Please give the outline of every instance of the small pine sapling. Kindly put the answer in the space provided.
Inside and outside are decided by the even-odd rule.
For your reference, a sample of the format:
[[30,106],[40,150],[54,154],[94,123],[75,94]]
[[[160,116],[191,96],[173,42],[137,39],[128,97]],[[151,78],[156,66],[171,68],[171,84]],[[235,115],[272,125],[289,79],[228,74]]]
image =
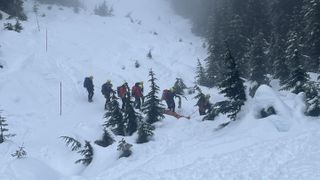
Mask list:
[[131,149],[132,145],[132,144],[127,143],[123,138],[119,143],[117,150],[120,151],[120,155],[119,158],[125,157],[129,157],[132,153]]
[[66,145],[66,146],[70,147],[72,151],[76,151],[80,149],[82,147],[81,143],[77,140],[71,137],[65,136],[60,136],[60,138],[61,138],[65,141]]
[[15,136],[15,134],[5,133],[9,131],[8,127],[7,129],[8,125],[6,122],[5,116],[4,118],[0,113],[0,144],[7,140],[9,138]]
[[147,55],[148,58],[151,59],[153,58],[151,51],[151,49],[150,49]]
[[4,23],[4,29],[6,30],[13,31],[14,30],[14,26],[10,23]]
[[15,153],[11,154],[11,156],[17,158],[15,159],[20,159],[26,157],[27,153],[24,148],[24,146],[20,146],[22,147],[19,147],[18,151],[17,149]]
[[112,132],[116,135],[119,135],[124,136],[125,134],[124,129],[124,121],[122,112],[120,108],[119,103],[117,100],[118,99],[113,93],[112,100],[110,107],[110,111],[107,111],[104,117],[107,119],[104,124],[103,126],[106,128],[110,128]]
[[93,149],[89,141],[85,141],[84,149],[78,151],[78,153],[82,155],[83,157],[83,158],[76,161],[75,163],[81,163],[86,166],[87,166],[92,162],[94,153],[93,154]]
[[155,129],[154,126],[153,126],[149,123],[142,120],[139,122],[138,133],[138,137],[136,142],[139,144],[140,144],[144,143],[149,142],[150,138],[154,135],[153,130]]
[[135,68],[139,68],[140,66],[140,64],[137,59],[135,62]]
[[96,140],[95,143],[96,144],[103,147],[106,147],[112,144],[113,144],[114,140],[115,141],[107,130],[105,129],[101,140]]
[[23,28],[21,24],[17,18],[16,20],[16,24],[14,26],[14,30],[19,33],[23,30]]

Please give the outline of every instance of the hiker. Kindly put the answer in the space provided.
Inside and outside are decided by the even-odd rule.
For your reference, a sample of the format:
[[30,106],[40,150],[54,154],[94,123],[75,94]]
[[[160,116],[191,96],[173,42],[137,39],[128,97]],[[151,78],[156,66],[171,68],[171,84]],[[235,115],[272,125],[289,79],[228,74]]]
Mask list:
[[199,113],[200,115],[204,115],[208,113],[205,111],[209,111],[212,105],[209,100],[210,100],[210,96],[208,93],[207,95],[201,94],[199,100],[198,100],[196,105],[199,107]]
[[136,109],[141,109],[141,103],[143,96],[143,91],[140,85],[141,84],[137,82],[132,88],[132,95],[135,99],[134,106]]
[[83,86],[87,89],[88,93],[88,102],[92,102],[93,101],[92,98],[94,94],[94,89],[93,80],[93,76],[90,76],[85,78]]
[[108,105],[110,101],[111,92],[113,94],[117,93],[112,89],[112,85],[113,86],[110,80],[107,81],[107,82],[102,85],[101,91],[104,96],[106,100],[105,105],[104,109],[105,108],[106,111],[108,109]]
[[163,92],[162,97],[161,99],[166,101],[167,106],[170,111],[175,112],[175,103],[174,99],[175,97],[179,98],[179,106],[177,107],[181,108],[181,97],[178,95],[176,93],[174,88],[172,88],[169,90],[165,89]]
[[122,101],[122,110],[124,110],[126,102],[128,101],[126,101],[127,95],[129,99],[130,94],[130,90],[127,82],[124,83],[124,84],[118,87],[117,86],[117,91],[118,97],[120,97]]

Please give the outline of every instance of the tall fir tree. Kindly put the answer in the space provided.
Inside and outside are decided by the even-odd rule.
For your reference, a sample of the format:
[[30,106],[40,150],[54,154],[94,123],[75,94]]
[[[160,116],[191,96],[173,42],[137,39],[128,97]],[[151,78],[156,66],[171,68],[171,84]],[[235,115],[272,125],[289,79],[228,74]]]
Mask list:
[[289,78],[290,71],[286,62],[286,59],[284,54],[285,52],[283,49],[284,44],[283,44],[276,33],[274,33],[272,38],[272,42],[273,42],[270,49],[272,54],[271,57],[274,57],[273,64],[274,67],[273,72],[273,77],[280,80],[280,85],[284,85],[285,81]]
[[300,63],[301,57],[302,57],[299,50],[298,49],[294,49],[293,55],[289,56],[288,59],[293,62],[292,63],[297,65],[291,72],[289,77],[285,83],[283,88],[281,89],[287,90],[291,90],[291,92],[298,94],[298,93],[307,91],[306,90],[306,84],[309,80],[309,76],[306,72],[303,67]]
[[218,102],[214,104],[208,114],[208,115],[205,116],[203,120],[214,120],[214,119],[219,113],[226,114],[232,121],[236,120],[236,117],[241,108],[246,100],[245,89],[244,84],[243,86],[244,80],[241,79],[235,60],[232,55],[228,46],[227,44],[227,48],[225,56],[225,61],[227,68],[227,69],[224,75],[225,79],[219,85],[220,93],[226,95],[224,96],[228,98],[228,100]]
[[307,107],[305,115],[306,113],[306,115],[315,117],[320,116],[320,84],[316,82],[310,81],[307,83],[306,90],[306,101]]
[[110,128],[112,132],[116,135],[119,135],[124,136],[125,134],[125,130],[124,132],[125,127],[125,123],[123,117],[123,115],[120,108],[119,103],[117,100],[118,98],[113,93],[112,100],[110,109],[107,113],[106,111],[105,118],[107,119],[105,123],[104,124],[105,128]]
[[146,95],[145,99],[146,99],[143,105],[142,110],[145,114],[146,112],[146,122],[152,124],[159,121],[164,118],[163,111],[164,113],[164,109],[159,98],[158,99],[158,94],[160,90],[158,84],[157,86],[155,82],[157,79],[153,76],[155,76],[154,72],[151,70],[150,69],[149,75],[150,77],[149,82],[151,83],[150,86],[150,92]]
[[207,86],[206,73],[204,68],[201,63],[199,59],[197,61],[196,76],[196,80],[197,84],[201,85],[202,86]]
[[250,80],[254,82],[257,82],[258,85],[264,84],[268,84],[267,72],[265,68],[266,68],[266,63],[265,65],[266,59],[266,53],[267,44],[263,34],[261,33],[259,33],[253,40],[253,45],[252,43],[251,49],[249,53],[250,62],[251,66]]
[[320,73],[320,1],[318,0],[304,0],[303,14],[304,30],[303,28],[304,36],[304,41],[306,54],[310,57],[307,66],[311,71]]

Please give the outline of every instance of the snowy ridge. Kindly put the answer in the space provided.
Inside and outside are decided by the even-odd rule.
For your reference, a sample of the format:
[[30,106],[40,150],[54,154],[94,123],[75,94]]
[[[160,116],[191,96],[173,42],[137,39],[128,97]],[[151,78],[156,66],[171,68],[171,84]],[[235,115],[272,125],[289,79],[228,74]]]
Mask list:
[[[40,7],[40,14],[45,13],[46,17],[39,17],[41,32],[38,31],[31,3],[26,2],[29,20],[23,23],[24,29],[21,34],[0,30],[1,47],[0,62],[4,62],[5,69],[0,69],[0,109],[4,110],[3,114],[8,120],[10,132],[18,135],[0,146],[0,180],[7,180],[52,180],[72,180],[137,179],[141,180],[180,179],[194,180],[229,179],[319,179],[320,165],[319,118],[308,118],[303,115],[303,95],[294,95],[287,92],[278,92],[266,86],[259,87],[255,98],[248,100],[240,115],[242,119],[219,131],[215,131],[216,127],[226,120],[225,116],[219,116],[216,121],[203,122],[197,113],[193,96],[187,96],[188,100],[183,99],[181,113],[192,117],[190,121],[183,119],[177,120],[168,116],[161,122],[157,123],[154,140],[146,144],[140,145],[135,144],[136,134],[131,137],[125,137],[126,141],[133,144],[133,155],[128,158],[118,159],[117,143],[105,148],[93,144],[95,156],[92,162],[87,168],[73,162],[80,158],[78,154],[70,151],[59,137],[63,135],[74,137],[80,141],[87,140],[93,142],[101,137],[102,131],[104,98],[100,92],[100,87],[106,80],[111,79],[115,87],[127,81],[131,87],[137,81],[145,81],[145,91],[149,92],[148,73],[150,68],[154,69],[160,89],[171,88],[177,76],[183,78],[188,87],[193,85],[196,60],[206,58],[206,51],[201,47],[202,39],[191,34],[189,22],[175,15],[165,0],[119,0],[107,1],[115,9],[113,17],[101,17],[93,15],[92,10],[99,1],[83,1],[86,8],[77,15],[68,8],[61,10],[55,6],[49,11],[45,5]],[[94,103],[88,104],[86,92],[82,85],[84,77],[93,74],[95,87]],[[275,107],[277,114],[260,120],[256,112],[271,105]],[[18,161],[10,155],[23,144],[28,154],[26,158]],[[63,115],[59,116],[59,82],[63,84]],[[223,99],[216,89],[203,89],[206,93],[210,93],[213,102]],[[45,51],[46,28],[48,32],[48,52]],[[145,56],[151,48],[153,59],[149,59]],[[125,16],[131,12],[133,23]],[[136,60],[142,65],[135,69],[134,64]],[[123,137],[114,137],[118,142]]]

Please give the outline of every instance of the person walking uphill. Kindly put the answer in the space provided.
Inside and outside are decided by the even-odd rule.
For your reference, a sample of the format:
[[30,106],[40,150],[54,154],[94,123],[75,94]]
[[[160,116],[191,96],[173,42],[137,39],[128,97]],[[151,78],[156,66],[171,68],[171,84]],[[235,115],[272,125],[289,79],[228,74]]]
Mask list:
[[130,97],[130,90],[128,85],[126,81],[124,84],[118,87],[117,86],[117,91],[118,97],[120,97],[122,101],[122,110],[124,110],[127,100],[126,102],[126,99],[127,94],[128,92]]
[[210,109],[212,105],[209,100],[210,99],[210,95],[208,93],[207,95],[201,94],[201,95],[196,105],[199,107],[199,114],[201,115],[205,115],[206,113],[206,111],[210,110]]
[[94,89],[93,80],[93,76],[89,76],[91,77],[85,77],[84,83],[83,86],[87,89],[88,93],[88,102],[92,102],[93,101],[92,98],[94,94]]
[[110,101],[111,93],[113,94],[117,93],[112,89],[112,85],[113,86],[110,80],[107,81],[107,82],[102,85],[101,91],[104,96],[106,100],[104,108],[106,110],[108,109],[108,105]]
[[135,83],[135,84],[132,88],[132,95],[135,99],[134,105],[136,109],[141,109],[141,103],[143,96],[143,91],[141,87],[140,83]]
[[177,95],[174,88],[169,89],[171,90],[167,90],[167,89],[163,91],[162,98],[160,99],[165,100],[169,110],[173,112],[175,112],[175,103],[174,99],[175,97],[179,98],[179,107],[181,103],[180,104],[181,100],[181,97]]

